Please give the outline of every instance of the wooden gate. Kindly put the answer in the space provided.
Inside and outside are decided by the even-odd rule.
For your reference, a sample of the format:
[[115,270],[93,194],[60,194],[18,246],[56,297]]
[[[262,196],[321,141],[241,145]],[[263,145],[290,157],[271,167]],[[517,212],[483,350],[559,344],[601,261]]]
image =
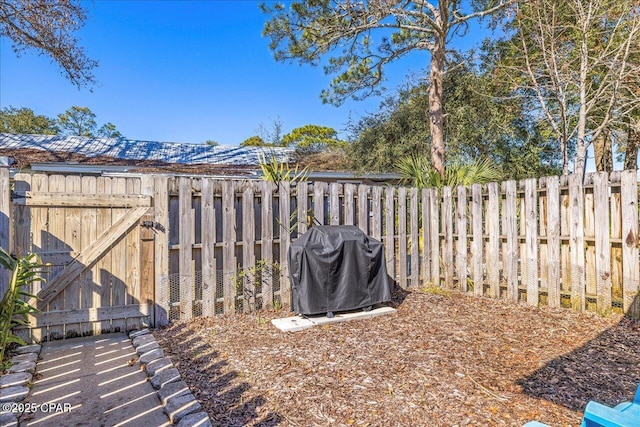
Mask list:
[[42,274],[45,281],[31,291],[39,297],[30,302],[41,310],[30,319],[30,328],[20,331],[26,338],[37,341],[136,329],[149,323],[153,308],[154,276],[153,269],[154,232],[146,225],[153,224],[152,197],[141,194],[141,181],[139,177],[104,177],[72,175],[15,174],[13,195],[14,251],[18,254],[37,253],[46,265]]

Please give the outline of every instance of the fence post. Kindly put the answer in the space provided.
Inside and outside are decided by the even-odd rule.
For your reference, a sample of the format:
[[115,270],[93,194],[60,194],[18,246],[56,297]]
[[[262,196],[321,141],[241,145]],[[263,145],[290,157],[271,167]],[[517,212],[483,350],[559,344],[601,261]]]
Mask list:
[[[9,169],[4,167],[0,167],[0,247],[4,248],[7,252],[11,253],[12,249],[11,214],[12,213],[10,184],[9,173]],[[3,269],[0,272],[0,299],[3,295],[8,287],[9,276],[9,272]]]
[[155,225],[157,232],[155,237],[154,258],[155,289],[154,300],[154,319],[156,327],[169,324],[169,312],[170,308],[169,289],[170,285],[169,270],[169,199],[168,178],[165,176],[154,176],[154,184],[153,193]]
[[280,301],[283,306],[289,306],[292,310],[291,297],[291,286],[289,278],[288,252],[291,242],[291,218],[290,199],[291,187],[289,182],[283,182],[279,184],[279,207],[280,219],[279,234],[280,242],[279,246],[280,252]]

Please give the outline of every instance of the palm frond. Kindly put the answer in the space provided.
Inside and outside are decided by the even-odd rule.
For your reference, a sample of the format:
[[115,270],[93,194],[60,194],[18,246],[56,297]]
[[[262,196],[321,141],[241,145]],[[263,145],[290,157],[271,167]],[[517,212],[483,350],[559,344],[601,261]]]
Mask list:
[[488,159],[478,160],[467,163],[459,161],[455,161],[447,166],[443,177],[433,168],[429,159],[427,156],[412,156],[403,158],[398,161],[397,168],[399,172],[403,177],[403,183],[420,188],[439,188],[445,186],[453,187],[462,185],[467,186],[478,183],[482,184],[492,182],[499,181],[502,177],[501,170]]

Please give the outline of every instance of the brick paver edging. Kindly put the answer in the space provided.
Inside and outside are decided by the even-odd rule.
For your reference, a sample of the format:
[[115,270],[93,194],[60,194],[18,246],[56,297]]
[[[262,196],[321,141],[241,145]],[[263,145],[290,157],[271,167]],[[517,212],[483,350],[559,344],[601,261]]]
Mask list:
[[213,427],[208,415],[194,396],[187,385],[182,379],[180,373],[173,365],[171,361],[164,353],[148,328],[130,332],[129,336],[139,358],[138,361],[147,374],[152,385],[156,390],[161,403],[171,422],[179,427]]
[[[129,336],[136,351],[141,368],[147,373],[151,384],[155,388],[164,410],[173,424],[179,427],[213,427],[209,417],[195,398],[168,357],[166,357],[153,336],[148,329],[129,332]],[[35,344],[19,347],[14,351],[15,355],[11,358],[11,365],[7,374],[0,376],[0,427],[17,427],[19,418],[21,414],[17,409],[19,404],[29,395],[37,360],[41,350],[41,345]]]
[[39,356],[41,349],[41,345],[36,344],[19,347],[13,351],[14,355],[11,359],[11,366],[5,375],[0,376],[0,426],[5,427],[11,427],[18,426],[18,418],[21,414],[19,404],[28,396],[36,367],[36,362]]

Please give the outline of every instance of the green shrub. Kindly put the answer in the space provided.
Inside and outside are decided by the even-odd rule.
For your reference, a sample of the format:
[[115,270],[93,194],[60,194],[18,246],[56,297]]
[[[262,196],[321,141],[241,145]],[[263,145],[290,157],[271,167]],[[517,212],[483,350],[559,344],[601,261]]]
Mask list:
[[15,258],[0,247],[0,265],[12,273],[8,288],[0,302],[0,362],[4,361],[5,351],[10,344],[15,343],[23,346],[25,342],[12,331],[15,326],[28,325],[28,314],[39,311],[27,302],[30,298],[36,297],[27,291],[33,283],[44,280],[39,276],[42,264],[37,256],[32,253],[23,257]]

